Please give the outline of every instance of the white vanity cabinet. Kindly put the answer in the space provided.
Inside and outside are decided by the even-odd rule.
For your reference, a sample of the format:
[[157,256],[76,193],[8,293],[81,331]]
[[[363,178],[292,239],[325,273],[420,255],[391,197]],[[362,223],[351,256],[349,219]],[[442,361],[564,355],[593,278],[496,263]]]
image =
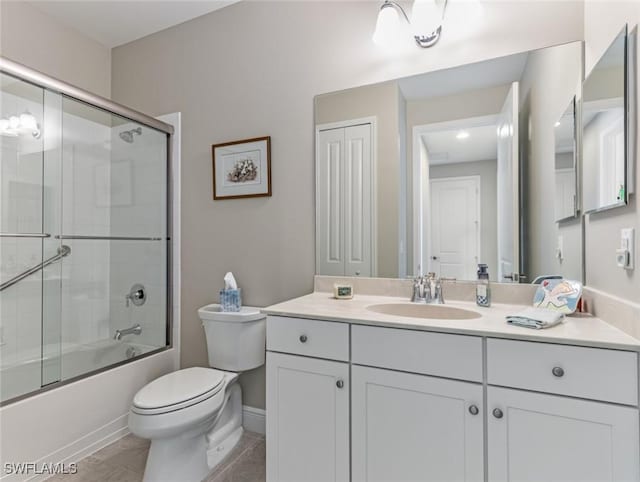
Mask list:
[[267,318],[267,482],[304,481],[402,482],[407,481],[564,482],[640,482],[640,415],[638,407],[638,352],[587,347],[390,327],[276,316]]
[[349,363],[334,359],[348,359],[349,325],[338,323],[282,317],[268,317],[266,370],[267,374],[266,400],[267,406],[266,431],[267,441],[267,482],[346,482],[350,481],[349,450],[349,419],[350,401]]
[[487,404],[489,412],[488,423],[488,480],[492,482],[514,481],[543,481],[622,482],[639,480],[639,460],[638,409],[605,403],[489,386]]
[[353,366],[351,382],[352,388],[352,480],[373,482],[434,481],[480,482],[484,479],[483,444],[483,385],[367,367]]

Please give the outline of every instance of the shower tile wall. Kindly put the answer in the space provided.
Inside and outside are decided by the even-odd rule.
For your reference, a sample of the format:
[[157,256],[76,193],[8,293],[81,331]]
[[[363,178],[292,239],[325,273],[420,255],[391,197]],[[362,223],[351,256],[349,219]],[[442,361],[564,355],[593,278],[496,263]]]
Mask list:
[[[119,138],[121,132],[141,127],[137,124],[126,123],[113,127],[111,136],[112,158],[111,184],[113,192],[111,216],[111,227],[113,236],[156,237],[166,238],[166,170],[164,160],[166,156],[166,143],[161,140],[164,135],[143,126],[140,135],[134,134],[131,144]],[[145,351],[166,345],[166,267],[164,262],[166,249],[166,241],[111,241],[111,332],[141,324],[142,335],[129,337],[127,341]],[[143,306],[126,305],[126,295],[135,283],[141,283],[146,289],[148,298]]]

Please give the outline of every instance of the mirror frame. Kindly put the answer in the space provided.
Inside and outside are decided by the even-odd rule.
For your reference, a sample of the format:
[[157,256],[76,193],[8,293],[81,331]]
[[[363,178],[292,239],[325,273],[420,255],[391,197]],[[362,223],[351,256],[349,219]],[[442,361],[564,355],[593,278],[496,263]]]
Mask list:
[[575,174],[575,194],[573,215],[563,217],[555,220],[556,224],[563,224],[580,218],[581,214],[581,185],[580,170],[581,159],[580,155],[582,150],[578,148],[580,143],[578,137],[579,134],[578,123],[581,119],[580,113],[578,107],[580,100],[578,100],[577,95],[574,95],[569,104],[573,112],[573,166]]

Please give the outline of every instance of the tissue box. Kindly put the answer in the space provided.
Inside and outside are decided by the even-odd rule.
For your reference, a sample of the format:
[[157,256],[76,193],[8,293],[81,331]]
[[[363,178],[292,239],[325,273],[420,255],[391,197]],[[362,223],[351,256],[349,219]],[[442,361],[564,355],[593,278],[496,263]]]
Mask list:
[[226,312],[236,312],[240,311],[242,305],[241,296],[241,289],[239,288],[237,289],[224,289],[220,290],[220,299],[221,311]]

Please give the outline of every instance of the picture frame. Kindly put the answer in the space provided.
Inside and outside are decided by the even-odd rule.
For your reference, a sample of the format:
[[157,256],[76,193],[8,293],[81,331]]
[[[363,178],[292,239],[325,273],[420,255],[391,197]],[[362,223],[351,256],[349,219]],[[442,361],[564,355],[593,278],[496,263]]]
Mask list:
[[271,183],[271,175],[270,136],[261,137],[241,140],[212,145],[213,185],[213,200],[261,197],[268,197],[272,196]]

